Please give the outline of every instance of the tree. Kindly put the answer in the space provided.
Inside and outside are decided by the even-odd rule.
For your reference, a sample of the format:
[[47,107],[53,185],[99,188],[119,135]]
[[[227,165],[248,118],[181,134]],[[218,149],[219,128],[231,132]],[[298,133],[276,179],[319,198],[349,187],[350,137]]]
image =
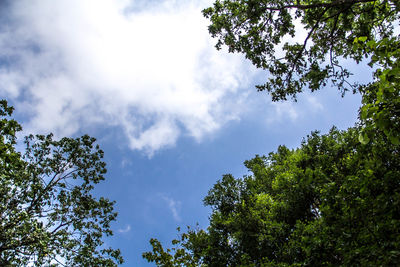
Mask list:
[[[358,62],[364,58],[374,55],[375,50],[362,51],[353,49],[353,40],[358,37],[365,37],[369,40],[378,42],[384,38],[391,38],[395,36],[394,28],[398,23],[400,7],[400,2],[396,0],[261,0],[216,0],[213,6],[202,11],[211,22],[209,29],[210,34],[218,39],[216,47],[220,49],[225,44],[231,52],[241,52],[257,67],[267,70],[271,76],[265,84],[256,87],[260,90],[266,90],[270,92],[274,101],[285,100],[289,97],[296,98],[297,93],[301,92],[307,87],[312,91],[319,89],[330,81],[343,92],[350,89],[354,91],[359,90],[357,84],[350,84],[347,79],[351,73],[340,64],[340,59],[345,58],[352,59]],[[298,28],[304,28],[307,32],[305,37],[300,36],[301,42],[292,41],[294,37],[299,37]],[[283,49],[283,53],[276,53],[279,47]]]
[[[256,86],[261,91],[265,90],[271,94],[273,101],[286,100],[289,96],[296,100],[296,95],[307,88],[313,91],[318,90],[330,83],[341,91],[343,96],[348,91],[359,92],[363,97],[360,118],[365,128],[360,135],[360,141],[367,142],[374,136],[375,127],[383,130],[392,143],[400,144],[400,83],[400,39],[398,35],[400,14],[400,1],[396,0],[275,0],[216,0],[213,6],[202,11],[211,22],[209,29],[210,34],[218,39],[216,46],[219,50],[225,44],[230,52],[242,52],[256,67],[269,71],[270,76],[266,84]],[[350,71],[341,65],[342,59],[351,59],[358,63],[366,59],[370,60],[372,83],[364,84],[349,81]],[[303,39],[297,31],[301,27],[307,32]],[[296,37],[300,37],[301,42],[292,41]],[[282,48],[282,53],[276,51]]]
[[86,135],[79,138],[63,138],[59,140],[54,140],[52,134],[46,135],[30,135],[25,138],[25,150],[23,154],[16,151],[17,138],[16,133],[21,130],[21,126],[14,120],[10,118],[14,109],[9,106],[4,99],[0,103],[0,219],[0,266],[20,266],[25,265],[44,266],[115,266],[123,261],[119,250],[104,247],[102,237],[112,235],[110,224],[116,217],[117,213],[113,211],[113,202],[101,197],[96,199],[92,194],[95,185],[103,180],[106,172],[105,164],[102,160],[103,152],[95,143],[95,139]]
[[174,249],[164,250],[161,244],[156,239],[152,239],[153,251],[142,254],[148,260],[154,262],[159,266],[396,266],[400,264],[400,170],[399,145],[389,144],[386,135],[381,132],[376,134],[375,139],[367,144],[363,144],[358,141],[359,129],[354,127],[342,132],[334,128],[328,134],[322,135],[314,132],[303,141],[301,147],[291,150],[281,145],[276,152],[262,157],[258,156],[244,163],[252,174],[236,180],[232,175],[224,175],[222,179],[216,183],[205,198],[204,203],[212,207],[209,227],[205,230],[189,228],[187,232],[180,235],[179,239],[173,241]]

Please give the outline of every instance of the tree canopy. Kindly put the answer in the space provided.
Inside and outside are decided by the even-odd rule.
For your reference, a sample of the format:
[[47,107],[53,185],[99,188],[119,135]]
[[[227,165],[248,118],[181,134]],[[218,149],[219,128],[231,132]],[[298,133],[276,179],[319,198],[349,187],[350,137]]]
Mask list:
[[160,266],[397,266],[400,262],[400,169],[399,146],[389,145],[384,134],[377,134],[373,142],[364,145],[358,141],[358,128],[352,128],[342,132],[334,128],[328,134],[324,135],[314,132],[304,140],[299,148],[291,150],[283,146],[267,156],[258,156],[244,163],[252,174],[236,180],[232,175],[224,175],[222,179],[216,183],[205,198],[204,203],[212,208],[209,227],[205,230],[189,228],[187,232],[180,235],[179,239],[173,241],[174,249],[164,250],[161,244],[156,239],[152,239],[153,251],[145,253],[144,257]]
[[[206,9],[202,12],[211,22],[209,29],[210,34],[218,39],[216,47],[220,49],[223,45],[227,46],[230,52],[242,52],[256,67],[268,70],[270,76],[266,84],[257,86],[259,90],[266,90],[271,93],[273,100],[285,100],[289,97],[294,97],[308,87],[312,91],[319,89],[330,81],[343,92],[350,89],[354,91],[358,90],[358,85],[347,82],[350,72],[340,64],[340,59],[345,58],[353,59],[357,62],[374,54],[374,50],[364,51],[353,49],[354,38],[364,37],[368,40],[377,42],[385,38],[391,38],[395,36],[394,28],[398,25],[400,2],[396,0],[286,0],[217,0],[212,7]],[[282,53],[278,53],[278,49],[282,49]]]
[[[238,179],[228,174],[215,184],[204,200],[204,204],[212,208],[208,229],[190,228],[172,242],[172,248],[165,249],[157,239],[151,239],[152,251],[144,253],[143,257],[159,266],[396,266],[400,264],[400,51],[399,23],[400,2],[396,0],[216,0],[213,6],[204,10],[204,15],[212,21],[208,31],[218,39],[217,48],[226,45],[230,52],[242,52],[256,67],[268,70],[269,80],[256,88],[270,92],[273,101],[285,100],[289,97],[296,99],[297,94],[307,89],[315,91],[332,82],[343,94],[349,90],[362,94],[362,104],[359,111],[359,120],[353,128],[343,131],[333,128],[329,133],[324,135],[314,132],[304,140],[299,148],[292,149],[282,146],[267,156],[258,156],[244,163],[252,174]],[[371,68],[371,82],[366,84],[350,83],[348,78],[352,74],[340,62],[344,59],[351,59],[357,63],[366,62]],[[304,29],[306,33],[301,42],[294,42],[298,29]]]
[[123,261],[119,250],[105,247],[102,240],[103,236],[113,235],[109,225],[116,217],[117,213],[113,211],[113,202],[102,197],[97,198],[91,193],[95,185],[104,179],[106,171],[105,164],[102,160],[103,152],[95,143],[95,139],[86,135],[79,138],[63,138],[59,140],[54,140],[52,134],[46,135],[27,136],[24,141],[25,147],[24,153],[16,152],[16,146],[17,142],[16,133],[22,129],[18,123],[11,118],[13,108],[9,106],[4,99],[0,103],[0,257],[0,266],[114,266]]
[[[286,100],[289,96],[296,100],[297,94],[308,88],[312,91],[318,90],[330,83],[344,93],[350,90],[363,96],[360,118],[365,127],[360,136],[361,142],[368,142],[374,135],[375,127],[383,130],[392,143],[400,144],[400,85],[400,39],[399,35],[400,9],[400,2],[396,0],[306,0],[302,1],[294,0],[217,0],[212,7],[203,10],[203,14],[212,21],[209,27],[210,34],[218,39],[216,47],[220,49],[223,45],[227,46],[230,52],[241,52],[257,67],[268,71],[269,77],[267,83],[256,86],[261,91],[265,90],[271,94],[273,101]],[[349,59],[358,63],[367,61],[371,69],[371,82],[367,84],[352,82],[348,79],[352,73],[342,65],[343,59]]]

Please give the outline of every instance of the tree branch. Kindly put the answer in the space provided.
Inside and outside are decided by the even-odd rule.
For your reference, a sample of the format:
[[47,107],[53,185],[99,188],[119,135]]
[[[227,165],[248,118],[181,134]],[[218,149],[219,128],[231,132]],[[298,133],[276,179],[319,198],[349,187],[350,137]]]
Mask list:
[[296,4],[294,5],[287,5],[279,7],[265,7],[266,10],[275,11],[279,11],[283,9],[289,9],[293,8],[303,10],[318,8],[323,8],[321,7],[329,8],[337,6],[340,6],[344,4],[353,4],[362,3],[375,2],[375,0],[337,0],[339,1],[334,1],[330,3],[318,3],[307,5]]

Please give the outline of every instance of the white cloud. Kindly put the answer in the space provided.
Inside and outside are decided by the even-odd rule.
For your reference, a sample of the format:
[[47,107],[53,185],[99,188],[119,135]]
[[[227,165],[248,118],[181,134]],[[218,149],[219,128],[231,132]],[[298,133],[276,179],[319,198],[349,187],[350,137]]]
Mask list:
[[299,112],[297,108],[295,107],[296,103],[294,102],[289,101],[285,102],[274,102],[270,104],[273,109],[272,115],[267,117],[267,123],[270,124],[281,121],[285,121],[286,119],[290,119],[291,121],[295,121],[299,116]]
[[266,122],[270,124],[289,121],[294,122],[297,120],[306,118],[312,114],[316,114],[324,110],[323,101],[316,96],[312,95],[308,92],[304,92],[304,93],[298,96],[298,101],[296,102],[291,100],[282,102],[271,102],[267,109],[271,115],[267,117]]
[[179,210],[181,206],[181,202],[177,201],[176,202],[173,198],[162,195],[161,198],[165,201],[168,206],[169,210],[170,210],[175,221],[181,221],[181,219],[178,210],[179,212]]
[[122,234],[130,232],[131,228],[130,224],[129,226],[128,224],[125,228],[121,228],[117,230],[118,232]]
[[227,121],[238,118],[240,107],[234,106],[247,93],[237,89],[247,86],[253,71],[242,57],[215,50],[212,40],[207,31],[207,22],[202,16],[200,10],[207,5],[198,1],[185,1],[167,0],[155,1],[153,5],[140,1],[114,0],[20,0],[11,2],[8,12],[8,23],[0,27],[0,94],[12,99],[18,108],[23,108],[29,116],[29,121],[25,125],[28,130],[36,132],[53,132],[57,135],[72,135],[88,125],[121,126],[131,148],[141,150],[150,154],[166,146],[172,146],[181,135],[188,135],[198,140],[217,130]]
[[314,111],[322,111],[324,108],[321,102],[314,96],[308,95],[306,98],[307,101],[310,108]]

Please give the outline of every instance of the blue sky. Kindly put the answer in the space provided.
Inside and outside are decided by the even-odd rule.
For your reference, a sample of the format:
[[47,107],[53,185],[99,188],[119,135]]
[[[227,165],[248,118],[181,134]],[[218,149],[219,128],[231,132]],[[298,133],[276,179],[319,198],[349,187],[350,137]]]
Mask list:
[[[335,88],[327,88],[314,94],[302,93],[297,102],[273,103],[265,93],[256,92],[254,85],[266,80],[267,74],[255,69],[242,56],[214,50],[214,42],[207,33],[207,22],[200,13],[201,9],[211,4],[208,0],[189,1],[171,0],[144,1],[114,0],[40,0],[16,0],[2,3],[0,10],[0,98],[6,98],[16,109],[15,116],[24,125],[24,134],[53,132],[58,136],[77,136],[87,133],[97,138],[105,153],[108,170],[107,180],[96,188],[96,193],[117,201],[116,207],[119,216],[113,227],[115,235],[106,242],[121,249],[126,262],[123,266],[151,266],[141,259],[141,253],[151,249],[148,242],[151,237],[167,242],[176,237],[176,227],[199,223],[201,227],[206,227],[210,210],[202,205],[202,199],[214,183],[226,172],[239,177],[248,173],[241,163],[257,154],[266,154],[283,144],[293,148],[299,145],[303,137],[315,129],[326,133],[333,124],[344,130],[356,121],[360,97],[349,94],[343,99]],[[365,67],[349,65],[355,74],[353,79],[364,80]]]

